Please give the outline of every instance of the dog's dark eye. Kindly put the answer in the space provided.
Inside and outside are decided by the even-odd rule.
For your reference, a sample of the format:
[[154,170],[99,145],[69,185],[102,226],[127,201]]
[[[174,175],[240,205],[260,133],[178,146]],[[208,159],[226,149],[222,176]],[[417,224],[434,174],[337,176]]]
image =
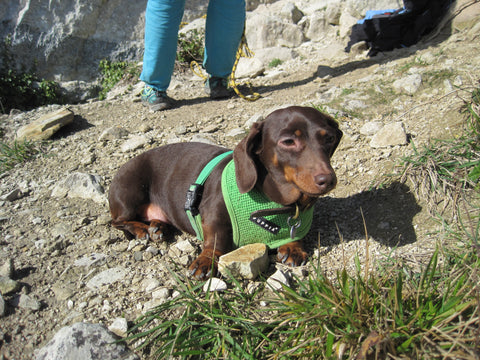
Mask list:
[[294,139],[292,138],[285,138],[287,139],[283,139],[279,142],[284,146],[287,147],[291,147],[296,145],[296,143]]
[[326,136],[324,137],[324,141],[326,144],[330,144],[334,143],[335,139],[335,137],[333,136]]

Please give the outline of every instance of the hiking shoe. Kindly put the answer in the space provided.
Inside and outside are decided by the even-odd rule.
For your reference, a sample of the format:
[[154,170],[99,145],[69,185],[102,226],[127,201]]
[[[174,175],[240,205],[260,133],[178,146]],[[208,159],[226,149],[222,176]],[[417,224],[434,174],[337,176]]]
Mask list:
[[205,83],[205,92],[209,95],[211,99],[216,99],[227,98],[232,96],[232,91],[228,88],[227,83],[227,78],[215,77],[209,77]]
[[168,109],[173,106],[173,100],[167,96],[166,91],[160,91],[150,86],[146,85],[142,93],[141,98],[142,102],[144,106],[148,106],[152,111],[158,111]]

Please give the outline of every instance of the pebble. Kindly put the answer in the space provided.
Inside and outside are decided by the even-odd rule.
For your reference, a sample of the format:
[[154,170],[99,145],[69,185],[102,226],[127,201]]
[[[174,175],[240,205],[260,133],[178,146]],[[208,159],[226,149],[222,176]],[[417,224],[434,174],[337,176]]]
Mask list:
[[146,313],[161,305],[166,301],[165,299],[157,298],[152,298],[152,299],[144,303],[142,309],[143,313]]
[[54,292],[56,300],[59,301],[64,301],[74,296],[76,288],[74,284],[73,283],[69,283],[57,282],[59,283],[55,283],[52,287],[52,291]]
[[[0,318],[4,316],[5,314],[5,302],[0,292]],[[1,341],[1,337],[0,339]]]
[[149,279],[145,279],[142,283],[145,292],[149,293],[151,292],[160,286],[160,284],[161,284],[159,280],[155,278],[151,278]]
[[15,292],[20,288],[20,284],[16,281],[4,276],[0,276],[0,294],[5,295]]
[[18,295],[20,296],[15,297],[13,301],[13,305],[20,308],[29,310],[36,311],[40,310],[41,306],[41,303],[33,297],[29,295],[24,294]]
[[281,285],[284,285],[289,286],[290,282],[290,278],[286,271],[285,272],[279,269],[277,269],[277,271],[267,279],[267,283],[266,281],[267,286],[276,291],[278,291],[282,290],[283,286]]
[[160,250],[157,248],[153,246],[148,246],[146,250],[144,250],[148,253],[150,253],[154,256],[158,255]]
[[134,257],[135,261],[143,261],[143,251],[135,251],[134,253]]
[[247,133],[246,133],[245,129],[241,128],[235,128],[226,133],[225,136],[231,138],[240,140],[244,137],[245,137]]
[[78,172],[73,172],[58,182],[52,191],[52,196],[62,198],[67,196],[71,198],[80,198],[92,200],[98,203],[105,203],[106,200],[104,188],[101,184],[101,178],[97,175]]
[[74,265],[78,267],[93,267],[105,265],[107,257],[105,254],[99,253],[93,253],[91,254],[83,257],[79,259],[75,260]]
[[109,141],[123,138],[127,136],[129,134],[127,130],[119,126],[115,126],[108,128],[104,131],[102,133],[99,138],[99,141]]
[[398,145],[403,145],[407,144],[407,135],[403,123],[399,122],[395,122],[386,125],[378,132],[371,138],[370,146],[374,148],[395,146]]
[[194,253],[195,249],[192,245],[188,240],[180,240],[182,241],[178,241],[175,245],[175,247],[181,251],[181,252],[190,254]]
[[395,90],[400,93],[405,93],[409,95],[412,95],[416,93],[419,89],[422,84],[422,78],[421,74],[412,74],[394,81],[392,85]]
[[3,200],[7,200],[5,201],[13,202],[20,199],[25,195],[20,188],[15,188],[15,189],[11,191],[5,195],[0,198]]
[[144,135],[135,135],[126,140],[121,146],[120,149],[123,153],[129,152],[142,148],[149,143],[150,140]]
[[108,328],[108,330],[120,337],[125,337],[127,334],[128,328],[128,324],[126,319],[122,317],[117,317]]
[[112,284],[122,279],[126,276],[127,272],[126,268],[120,267],[115,267],[106,270],[96,275],[88,281],[86,285],[89,289],[94,290],[99,288],[105,285]]
[[349,111],[354,111],[360,109],[366,108],[367,106],[365,102],[360,100],[348,100],[342,105]]
[[12,258],[8,258],[0,268],[0,276],[11,278],[13,275],[15,270],[14,269],[14,265],[13,260]]
[[208,291],[213,292],[217,291],[219,292],[227,290],[227,284],[222,280],[218,278],[211,278],[205,283],[203,287],[203,291],[206,292]]
[[158,299],[167,300],[170,295],[170,290],[167,288],[161,288],[152,292],[152,299]]
[[185,135],[188,131],[187,127],[183,125],[179,125],[181,126],[177,126],[174,130],[174,133],[177,135]]
[[360,129],[360,134],[364,135],[365,136],[372,136],[383,128],[383,123],[379,121],[373,121],[369,122],[366,122]]

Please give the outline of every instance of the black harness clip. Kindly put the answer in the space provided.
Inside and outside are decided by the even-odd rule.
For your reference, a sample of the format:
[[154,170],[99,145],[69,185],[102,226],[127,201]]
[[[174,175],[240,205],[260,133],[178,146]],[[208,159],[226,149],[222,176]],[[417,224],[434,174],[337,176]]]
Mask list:
[[199,207],[203,194],[203,192],[204,186],[199,184],[192,184],[187,192],[186,196],[186,200],[184,210],[186,211],[190,211],[193,217],[199,214]]

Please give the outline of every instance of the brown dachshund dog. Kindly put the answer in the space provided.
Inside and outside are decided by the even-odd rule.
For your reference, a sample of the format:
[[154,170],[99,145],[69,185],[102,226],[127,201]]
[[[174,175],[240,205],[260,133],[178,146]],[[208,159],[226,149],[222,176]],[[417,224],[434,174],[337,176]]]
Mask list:
[[[330,117],[310,107],[293,106],[272,112],[263,122],[254,123],[248,135],[235,148],[233,154],[237,184],[241,193],[246,193],[255,187],[276,203],[287,206],[295,205],[302,209],[311,206],[319,196],[326,194],[336,186],[336,175],[330,164],[330,159],[338,145],[342,135],[337,123]],[[177,143],[150,150],[134,158],[121,167],[111,184],[109,195],[109,203],[113,226],[123,231],[127,238],[149,238],[157,241],[169,230],[179,230],[194,235],[194,230],[184,210],[186,194],[191,184],[195,183],[200,172],[210,160],[229,150],[219,146],[200,143]],[[222,194],[221,183],[222,170],[231,159],[230,154],[216,166],[204,184],[203,195],[198,208],[201,216],[204,240],[203,251],[189,267],[189,275],[201,280],[211,275],[212,263],[215,272],[217,258],[233,249],[232,226]],[[277,259],[293,267],[306,263],[307,255],[299,239],[278,247]]]

